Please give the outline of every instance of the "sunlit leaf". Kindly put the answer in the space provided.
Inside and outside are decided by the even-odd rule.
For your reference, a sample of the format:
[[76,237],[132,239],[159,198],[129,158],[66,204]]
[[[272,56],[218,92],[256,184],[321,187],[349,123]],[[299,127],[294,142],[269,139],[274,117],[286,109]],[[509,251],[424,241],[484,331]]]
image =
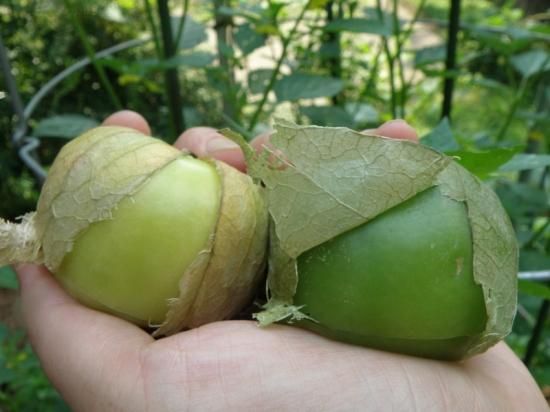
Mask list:
[[237,45],[244,55],[248,55],[256,49],[264,45],[266,37],[254,30],[250,24],[243,24],[238,27],[234,34],[234,38]]
[[[187,15],[185,19],[183,32],[177,45],[178,49],[190,49],[207,40],[206,27],[202,24],[194,20],[191,16]],[[173,16],[171,19],[172,35],[175,40],[182,17],[180,16]]]
[[327,76],[303,73],[294,73],[290,75],[282,77],[275,85],[274,90],[277,97],[278,101],[284,101],[288,100],[292,101],[304,98],[330,97],[335,95],[341,91],[343,87],[343,80],[336,78]]

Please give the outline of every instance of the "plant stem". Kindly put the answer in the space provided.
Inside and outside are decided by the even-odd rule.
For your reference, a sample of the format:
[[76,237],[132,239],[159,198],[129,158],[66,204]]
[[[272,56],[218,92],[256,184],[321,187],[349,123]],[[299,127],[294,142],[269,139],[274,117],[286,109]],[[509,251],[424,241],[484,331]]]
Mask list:
[[276,81],[287,52],[288,47],[300,23],[312,0],[308,0],[302,9],[291,30],[287,36],[282,38],[282,51],[270,78],[267,86],[264,90],[262,97],[253,115],[248,128],[249,132],[253,130],[257,123],[260,115],[267,100],[269,92],[271,91]]
[[[409,39],[415,24],[418,20],[421,12],[425,6],[426,0],[421,0],[421,1],[412,19],[409,23],[407,27],[398,38],[396,44],[397,52],[397,56],[401,56],[403,44]],[[410,82],[407,82],[404,76],[404,70],[402,61],[401,57],[398,57],[400,73],[401,87],[401,96],[402,116],[405,117],[405,110],[406,104],[408,97],[408,90],[410,86]],[[411,79],[412,82],[412,76]]]
[[151,27],[151,31],[154,43],[156,55],[159,60],[162,58],[162,54],[157,26],[153,16],[151,6],[148,0],[143,0],[147,19]]
[[[335,54],[325,59],[325,63],[329,70],[330,75],[336,78],[341,78],[342,74],[341,59],[340,36],[340,32],[330,32],[325,35],[326,44],[330,45],[335,47]],[[334,5],[334,1],[332,0],[327,2],[325,6],[326,18],[326,24],[328,24],[334,20],[334,14],[333,9]],[[339,104],[342,97],[342,93],[340,93],[332,97],[333,106]],[[337,18],[342,18],[343,14],[342,1],[337,1],[338,11]]]
[[182,15],[180,20],[179,23],[176,36],[174,45],[176,49],[178,48],[182,38],[183,32],[184,34],[184,29],[187,16],[189,3],[189,0],[184,0],[183,7]]
[[449,23],[447,45],[446,53],[445,74],[442,111],[441,116],[442,119],[446,117],[451,120],[452,100],[455,79],[454,78],[454,73],[456,65],[457,35],[458,35],[460,20],[460,0],[451,0],[451,5],[449,13]]
[[[541,74],[541,72],[530,77],[523,77],[520,83],[511,105],[504,122],[496,136],[496,140],[498,141],[502,140],[512,121],[519,105],[524,96],[527,91],[529,86],[537,81]],[[545,61],[541,67],[545,67],[550,60],[550,56],[545,59]],[[541,102],[544,102],[544,97],[541,98],[543,99],[539,101],[538,105],[541,106]],[[542,110],[542,107],[539,107],[537,111]],[[541,94],[536,97],[540,98]]]
[[213,3],[214,6],[215,26],[217,41],[217,52],[222,76],[227,89],[222,91],[222,97],[223,113],[225,117],[238,120],[240,116],[240,110],[237,109],[236,105],[234,69],[230,59],[226,54],[225,50],[229,48],[229,35],[232,25],[232,20],[230,16],[222,15],[218,11],[221,6],[230,6],[230,0],[214,0]]
[[519,105],[527,89],[527,78],[523,78],[521,82],[517,92],[514,97],[509,107],[510,107],[505,119],[496,136],[496,141],[498,142],[502,140],[506,133],[513,119]]
[[397,61],[397,66],[400,84],[400,88],[399,92],[396,91],[396,95],[398,93],[399,99],[399,112],[398,114],[400,118],[405,118],[405,104],[403,92],[405,86],[404,69],[402,55],[401,51],[401,47],[403,43],[400,41],[401,35],[400,24],[398,14],[398,4],[397,0],[392,0],[392,7],[393,35],[395,40],[396,48],[394,57]]
[[544,329],[544,325],[547,317],[550,312],[550,301],[546,299],[541,304],[537,318],[537,320],[530,339],[528,343],[525,355],[523,361],[528,368],[537,350],[538,345]]
[[532,235],[528,241],[523,245],[522,249],[532,248],[536,241],[543,235],[550,225],[550,219],[548,219],[539,229],[534,233]]
[[75,9],[74,5],[71,0],[63,0],[64,5],[69,13],[70,19],[85,50],[88,57],[92,63],[99,77],[100,81],[105,89],[112,103],[117,110],[119,110],[123,107],[120,100],[116,94],[102,66],[98,62],[95,55],[95,52],[91,44]]
[[[185,127],[183,115],[178,74],[176,68],[172,68],[164,70],[165,84],[165,91],[168,101],[168,106],[170,114],[171,137],[175,138]],[[173,42],[171,22],[168,6],[168,0],[158,0],[157,3],[163,43],[163,55],[166,60],[169,59],[175,55],[175,48]]]
[[372,67],[370,71],[370,75],[367,83],[363,89],[362,93],[361,91],[361,96],[367,95],[369,93],[368,92],[375,83],[377,78],[378,73],[378,69],[380,62],[380,57],[383,51],[383,46],[379,46],[378,50],[374,58],[373,66]]
[[[388,65],[389,73],[390,89],[390,93],[391,113],[393,118],[397,118],[397,100],[395,82],[394,57],[390,51],[388,39],[384,36],[382,36],[382,40],[383,48],[386,58]],[[376,7],[377,11],[380,21],[384,22],[384,16],[381,3],[381,0],[376,0]]]

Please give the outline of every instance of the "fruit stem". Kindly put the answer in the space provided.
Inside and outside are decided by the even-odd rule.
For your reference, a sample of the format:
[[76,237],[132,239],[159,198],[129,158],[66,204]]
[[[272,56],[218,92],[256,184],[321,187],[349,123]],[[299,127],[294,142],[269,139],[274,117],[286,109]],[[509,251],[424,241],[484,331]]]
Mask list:
[[42,263],[40,243],[37,238],[34,221],[35,212],[21,216],[21,223],[13,223],[0,219],[0,266],[17,263],[27,262]]

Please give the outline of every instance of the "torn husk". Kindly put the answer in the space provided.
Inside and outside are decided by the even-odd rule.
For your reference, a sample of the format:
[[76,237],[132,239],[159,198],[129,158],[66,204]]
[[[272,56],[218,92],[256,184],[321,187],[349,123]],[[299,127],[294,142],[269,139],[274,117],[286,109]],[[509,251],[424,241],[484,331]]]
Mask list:
[[[72,250],[75,240],[93,223],[110,219],[121,200],[132,197],[147,183],[156,172],[186,154],[163,142],[130,129],[119,127],[101,127],[91,130],[64,146],[51,168],[38,203],[37,212],[23,216],[21,223],[11,223],[0,220],[0,265],[21,262],[43,263],[55,274],[66,256]],[[263,273],[267,235],[267,212],[261,190],[249,177],[224,164],[212,162],[222,182],[222,192],[220,196],[220,211],[216,227],[205,248],[182,274],[179,297],[167,301],[167,317],[156,335],[169,335],[182,329],[232,317],[250,299]],[[173,248],[176,254],[178,245]]]
[[169,335],[183,329],[193,328],[211,322],[229,318],[237,314],[252,297],[263,275],[267,242],[267,210],[261,188],[253,183],[251,178],[220,162],[214,162],[222,179],[222,199],[217,226],[208,246],[185,272],[180,282],[180,296],[170,301],[170,308],[166,321],[154,334],[159,335]]
[[26,262],[44,263],[51,272],[56,272],[64,256],[71,251],[75,239],[92,223],[111,218],[112,211],[122,199],[136,193],[155,171],[181,155],[179,151],[158,140],[143,135],[132,129],[111,126],[93,129],[65,145],[60,152],[50,170],[39,199],[36,213],[28,214],[19,224],[2,222],[0,228],[0,265]]
[[23,215],[20,219],[20,223],[13,223],[0,219],[0,266],[16,263],[30,262],[39,264],[43,262],[43,258],[41,254],[40,244],[37,239],[35,225],[35,212]]
[[[275,125],[276,131],[262,157],[247,149],[244,140],[235,134],[225,133],[244,148],[250,175],[264,182],[270,217],[273,222],[268,283],[270,288],[271,300],[257,317],[265,325],[286,318],[291,320],[303,315],[292,303],[298,280],[296,260],[302,253],[356,227],[366,223],[395,206],[434,186],[438,186],[444,195],[466,204],[473,237],[473,257],[474,281],[481,286],[484,294],[488,320],[477,346],[471,349],[468,356],[483,351],[510,332],[515,311],[517,291],[516,277],[518,252],[514,233],[507,216],[494,193],[450,158],[423,145],[359,133],[348,129],[311,126],[297,126],[287,121],[278,121]],[[267,160],[269,156],[277,158],[284,167],[270,165]]]

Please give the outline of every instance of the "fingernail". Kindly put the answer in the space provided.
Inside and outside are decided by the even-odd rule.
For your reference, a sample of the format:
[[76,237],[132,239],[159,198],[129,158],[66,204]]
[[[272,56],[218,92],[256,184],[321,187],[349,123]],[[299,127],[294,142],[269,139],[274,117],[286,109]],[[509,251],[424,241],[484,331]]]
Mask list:
[[208,153],[212,153],[230,150],[240,149],[238,145],[232,141],[226,138],[214,138],[208,142],[206,148]]

